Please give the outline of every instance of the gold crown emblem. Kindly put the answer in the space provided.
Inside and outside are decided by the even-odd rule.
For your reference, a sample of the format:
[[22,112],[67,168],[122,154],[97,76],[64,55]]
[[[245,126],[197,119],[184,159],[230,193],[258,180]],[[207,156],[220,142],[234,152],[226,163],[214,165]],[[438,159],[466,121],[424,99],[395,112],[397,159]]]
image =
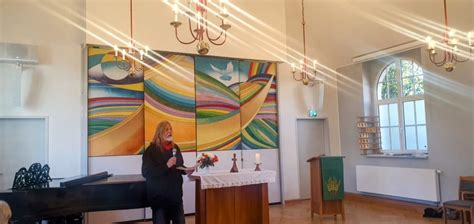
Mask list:
[[336,195],[339,191],[340,186],[341,182],[340,180],[338,181],[334,176],[329,178],[326,185],[327,187],[328,192],[329,192],[334,195]]

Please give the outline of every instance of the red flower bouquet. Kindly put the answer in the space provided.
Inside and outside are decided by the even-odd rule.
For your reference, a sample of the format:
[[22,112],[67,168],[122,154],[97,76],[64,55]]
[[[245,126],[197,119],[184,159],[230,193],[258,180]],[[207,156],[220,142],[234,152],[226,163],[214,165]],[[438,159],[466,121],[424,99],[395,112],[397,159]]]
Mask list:
[[203,168],[211,166],[214,166],[214,163],[218,162],[219,160],[217,156],[210,153],[202,153],[202,155],[197,158],[197,163],[199,164],[199,168],[203,169]]

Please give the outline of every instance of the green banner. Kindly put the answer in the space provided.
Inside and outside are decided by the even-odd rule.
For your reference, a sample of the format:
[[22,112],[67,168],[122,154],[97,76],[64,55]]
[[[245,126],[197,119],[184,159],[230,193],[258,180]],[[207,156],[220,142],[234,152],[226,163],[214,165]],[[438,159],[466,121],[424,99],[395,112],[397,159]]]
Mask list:
[[337,156],[322,156],[321,159],[322,181],[323,187],[323,200],[342,200],[344,197],[344,192],[343,169],[343,157]]

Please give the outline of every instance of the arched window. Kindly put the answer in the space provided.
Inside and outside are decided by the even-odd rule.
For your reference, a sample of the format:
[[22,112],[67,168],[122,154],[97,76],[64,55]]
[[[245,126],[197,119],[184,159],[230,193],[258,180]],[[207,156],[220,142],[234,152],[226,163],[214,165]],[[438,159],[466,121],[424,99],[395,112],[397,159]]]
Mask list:
[[410,60],[398,59],[385,67],[380,74],[377,85],[377,105],[380,118],[381,133],[382,149],[388,151],[415,151],[426,152],[427,148],[427,138],[425,109],[423,75],[423,70],[418,64]]

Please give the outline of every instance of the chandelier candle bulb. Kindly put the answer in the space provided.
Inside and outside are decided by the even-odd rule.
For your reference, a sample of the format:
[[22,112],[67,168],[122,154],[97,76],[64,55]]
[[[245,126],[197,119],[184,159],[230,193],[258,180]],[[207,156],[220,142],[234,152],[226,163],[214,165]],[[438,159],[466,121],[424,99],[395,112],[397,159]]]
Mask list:
[[114,45],[115,57],[118,57],[118,48],[119,47],[115,46]]
[[143,50],[140,50],[140,60],[143,60],[144,52]]
[[458,39],[454,38],[451,39],[450,38],[448,42],[449,44],[454,46],[458,44]]
[[474,34],[471,30],[471,32],[468,32],[467,35],[468,42],[469,46],[472,46],[470,47],[474,46],[474,42],[473,37],[474,39]]
[[197,16],[197,29],[199,29],[201,25],[201,16],[199,13]]
[[228,11],[225,5],[223,5],[222,8],[222,13],[221,14],[223,18],[228,16]]
[[448,34],[449,39],[450,38],[453,38],[455,36],[456,32],[455,30],[450,30]]
[[318,60],[313,60],[313,69],[316,69],[317,61]]
[[178,22],[178,16],[179,8],[177,3],[176,2],[173,6],[174,16],[174,22]]
[[295,64],[293,63],[291,63],[291,70],[294,74],[296,71]]
[[434,51],[435,50],[436,42],[434,41],[430,41],[428,44],[428,48],[429,50],[433,50]]
[[126,53],[125,49],[122,49],[122,60],[125,60],[126,58]]

